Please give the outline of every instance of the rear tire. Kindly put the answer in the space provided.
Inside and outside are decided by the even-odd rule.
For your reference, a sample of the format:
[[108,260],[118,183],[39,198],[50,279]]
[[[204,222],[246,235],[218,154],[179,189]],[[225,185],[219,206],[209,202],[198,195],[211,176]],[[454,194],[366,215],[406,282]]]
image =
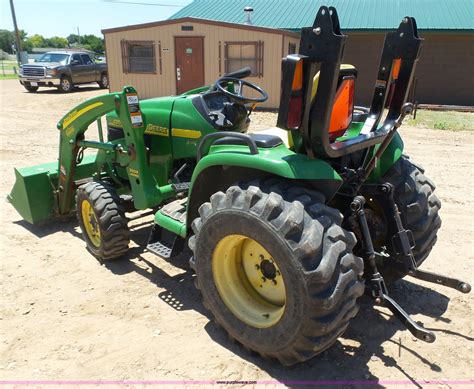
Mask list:
[[113,188],[106,183],[93,181],[80,186],[77,190],[76,199],[76,210],[78,221],[88,248],[91,253],[100,261],[104,261],[118,258],[125,254],[128,250],[129,238],[129,231],[125,215],[125,211],[119,197]]
[[101,89],[105,89],[109,87],[109,83],[107,73],[102,73],[99,81],[98,84]]
[[[418,266],[422,264],[429,255],[437,240],[437,233],[441,225],[441,219],[438,212],[441,207],[441,202],[434,193],[435,187],[434,183],[424,175],[424,169],[420,166],[413,164],[406,156],[402,156],[390,170],[386,174],[383,180],[394,185],[395,189],[394,194],[394,198],[399,208],[404,228],[411,230],[416,244],[413,250],[414,257]],[[380,271],[387,281],[394,281],[403,277],[407,274],[403,269],[402,259],[395,253],[389,251],[390,258],[383,261],[380,267]],[[386,247],[392,247],[388,243]]]
[[318,193],[279,179],[268,179],[231,186],[225,193],[218,192],[211,196],[210,202],[203,204],[199,209],[200,216],[193,221],[192,226],[195,235],[190,238],[189,245],[194,254],[191,265],[196,270],[196,285],[202,294],[204,306],[212,312],[216,322],[247,349],[257,352],[264,357],[277,358],[284,366],[306,361],[331,346],[346,329],[350,321],[358,312],[356,300],[364,291],[362,259],[352,254],[352,249],[356,243],[355,235],[341,228],[342,216],[338,211],[323,204],[324,197]]
[[71,78],[68,76],[62,76],[60,80],[60,83],[58,87],[59,90],[64,93],[70,93],[74,89],[74,85]]
[[37,91],[39,87],[37,86],[32,86],[28,84],[25,84],[23,85],[25,89],[29,92],[33,93]]

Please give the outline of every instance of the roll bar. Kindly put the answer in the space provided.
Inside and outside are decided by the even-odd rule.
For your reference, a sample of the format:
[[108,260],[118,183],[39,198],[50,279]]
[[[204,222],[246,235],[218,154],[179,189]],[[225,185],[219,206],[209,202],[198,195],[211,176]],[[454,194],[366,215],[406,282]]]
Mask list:
[[[323,6],[319,9],[312,27],[303,28],[299,51],[299,54],[287,56],[282,63],[282,91],[277,126],[286,130],[292,90],[292,83],[298,61],[303,61],[303,103],[301,123],[298,129],[301,135],[306,153],[311,157],[321,157],[334,158],[381,143],[385,137],[393,132],[403,112],[403,108],[412,82],[416,63],[418,59],[422,40],[418,36],[416,22],[413,17],[404,17],[397,30],[386,34],[384,46],[380,63],[371,106],[359,136],[343,141],[330,142],[328,132],[340,68],[347,36],[341,33],[337,12],[335,8]],[[388,114],[382,125],[379,125],[387,99],[392,76],[392,68],[394,61],[400,59],[401,63],[394,92],[390,102]],[[310,101],[314,77],[319,70],[320,74],[315,101]]]

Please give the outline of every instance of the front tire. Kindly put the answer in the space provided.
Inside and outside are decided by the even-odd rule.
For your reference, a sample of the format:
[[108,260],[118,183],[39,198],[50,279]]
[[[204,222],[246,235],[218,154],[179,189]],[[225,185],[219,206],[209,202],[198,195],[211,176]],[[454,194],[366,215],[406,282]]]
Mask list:
[[25,84],[23,85],[26,90],[31,93],[33,93],[37,92],[37,91],[39,87],[37,86],[32,86],[29,84]]
[[118,258],[125,254],[128,250],[129,239],[129,231],[125,215],[125,211],[119,197],[113,188],[106,183],[93,181],[80,186],[77,190],[76,199],[76,212],[80,227],[89,250],[99,261],[104,261]]
[[191,223],[195,234],[188,243],[195,254],[191,263],[196,272],[196,284],[202,294],[204,304],[212,313],[215,319],[230,335],[245,347],[267,357],[275,358],[285,365],[290,365],[307,360],[331,346],[345,330],[358,311],[356,300],[364,291],[362,259],[351,253],[356,241],[355,236],[341,228],[342,216],[338,211],[323,204],[323,198],[320,194],[278,179],[271,179],[232,186],[225,193],[218,192],[211,196],[210,202],[203,204],[199,209],[200,216]]
[[[415,245],[413,252],[417,265],[421,265],[429,255],[437,240],[437,233],[441,225],[441,219],[438,212],[442,204],[434,192],[435,186],[433,182],[425,176],[423,168],[412,163],[406,156],[402,156],[383,178],[384,182],[388,182],[394,185],[394,198],[400,211],[404,228],[411,230],[415,241]],[[403,269],[402,260],[398,255],[389,249],[388,253],[391,257],[381,263],[380,270],[383,276],[389,281],[394,281],[403,277],[407,274]],[[386,247],[392,247],[388,243]]]
[[74,89],[74,85],[71,78],[68,76],[62,76],[60,80],[60,83],[58,87],[59,90],[64,93],[70,93]]

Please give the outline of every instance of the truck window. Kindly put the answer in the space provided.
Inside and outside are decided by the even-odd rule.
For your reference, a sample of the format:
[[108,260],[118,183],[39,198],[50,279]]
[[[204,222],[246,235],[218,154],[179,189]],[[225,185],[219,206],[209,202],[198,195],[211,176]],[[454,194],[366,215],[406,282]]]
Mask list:
[[82,59],[84,64],[86,65],[90,65],[94,63],[93,62],[89,56],[90,55],[85,54],[81,54]]
[[79,61],[80,64],[82,64],[81,56],[78,54],[73,54],[71,58],[71,62],[75,60]]

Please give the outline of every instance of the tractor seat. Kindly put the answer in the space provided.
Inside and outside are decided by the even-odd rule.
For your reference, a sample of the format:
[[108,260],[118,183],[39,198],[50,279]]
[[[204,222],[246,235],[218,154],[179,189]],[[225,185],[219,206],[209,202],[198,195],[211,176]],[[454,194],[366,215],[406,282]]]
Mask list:
[[[268,134],[250,133],[246,135],[249,135],[255,142],[257,147],[262,148],[272,148],[283,144],[282,140],[279,136]],[[225,137],[215,141],[213,145],[246,145],[247,143],[242,139],[235,138],[229,137]]]

